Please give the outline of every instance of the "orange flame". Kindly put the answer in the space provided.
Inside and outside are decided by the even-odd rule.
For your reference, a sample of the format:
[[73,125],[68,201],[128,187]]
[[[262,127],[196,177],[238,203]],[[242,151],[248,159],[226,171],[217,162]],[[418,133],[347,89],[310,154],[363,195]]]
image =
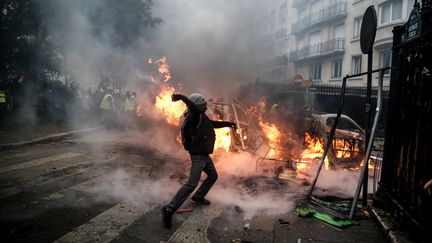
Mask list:
[[271,158],[278,158],[281,156],[281,152],[276,149],[280,148],[281,140],[282,133],[281,132],[275,124],[265,122],[260,119],[259,124],[263,132],[268,140],[269,145],[271,148],[268,154]]
[[[375,169],[374,163],[372,159],[369,159],[368,168],[369,169]],[[363,167],[365,158],[363,158],[360,163],[359,169],[360,168],[362,168]]]
[[[300,170],[307,169],[309,164],[304,162],[309,161],[310,161],[317,158],[322,158],[322,157],[324,153],[324,145],[322,139],[321,139],[317,137],[312,138],[312,137],[309,133],[305,133],[304,140],[306,144],[306,150],[305,148],[301,154],[300,164],[299,162],[297,165],[297,169]],[[324,161],[324,165],[325,169],[329,169],[329,162],[327,158]]]
[[322,157],[323,153],[324,153],[323,144],[322,140],[317,137],[313,138],[311,136],[309,133],[305,133],[304,141],[305,141],[307,147],[306,148],[302,153],[301,156],[302,159],[313,159],[317,158]]
[[216,137],[215,145],[214,147],[216,152],[218,149],[222,149],[226,152],[229,152],[231,143],[231,139],[230,128],[224,127],[226,128],[223,128],[215,129]]
[[158,67],[159,72],[164,76],[164,80],[162,81],[166,82],[171,79],[172,75],[171,77],[170,69],[169,67],[167,58],[164,56],[158,60],[154,63],[159,66]]
[[158,67],[158,71],[162,76],[162,78],[160,79],[150,76],[152,82],[165,82],[169,81],[172,77],[166,56],[162,56],[161,58],[156,61],[152,60],[154,59],[150,57],[147,62],[148,64],[152,64]]
[[256,106],[253,106],[248,109],[248,113],[252,115],[257,117],[258,122],[261,129],[268,142],[270,149],[267,155],[271,158],[281,159],[282,154],[281,150],[282,146],[282,142],[286,134],[283,133],[281,129],[276,126],[276,124],[264,121],[263,114],[265,112],[266,102],[265,98],[261,98]]
[[[177,126],[180,124],[181,116],[188,107],[182,102],[173,102],[171,96],[175,91],[174,87],[167,85],[162,85],[159,93],[156,97],[156,101],[155,105],[169,124]],[[229,153],[231,143],[231,139],[230,128],[221,128],[219,129],[215,129],[216,136],[215,147],[215,152],[220,148]],[[154,64],[158,66],[158,70],[164,77],[163,82],[166,82],[172,78],[170,71],[167,58],[164,56],[155,62],[152,58],[147,59],[149,64]],[[180,135],[176,138],[179,143],[181,142]]]
[[171,96],[175,91],[174,87],[168,86],[162,86],[161,89],[160,93],[156,96],[156,104],[155,104],[157,108],[161,112],[165,119],[169,124],[175,125],[179,125],[180,123],[180,119],[187,107],[186,106],[183,102],[173,102]]
[[342,139],[335,138],[333,145],[334,149],[336,152],[336,157],[338,158],[342,158],[347,159],[345,158],[350,158],[353,156],[352,152],[359,152],[359,148],[357,144],[356,143],[353,147],[352,145],[349,141]]

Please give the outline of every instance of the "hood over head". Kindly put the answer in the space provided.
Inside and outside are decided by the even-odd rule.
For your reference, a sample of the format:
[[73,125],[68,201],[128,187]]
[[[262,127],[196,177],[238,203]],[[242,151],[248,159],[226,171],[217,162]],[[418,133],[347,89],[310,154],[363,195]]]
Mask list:
[[194,93],[190,95],[189,98],[198,108],[201,111],[206,111],[207,109],[207,102],[204,97],[200,94],[196,93]]

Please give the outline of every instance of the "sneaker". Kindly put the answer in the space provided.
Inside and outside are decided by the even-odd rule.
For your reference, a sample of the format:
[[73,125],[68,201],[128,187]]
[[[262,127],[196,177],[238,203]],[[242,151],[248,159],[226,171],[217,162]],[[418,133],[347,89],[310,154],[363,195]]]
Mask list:
[[210,201],[204,198],[200,199],[198,199],[194,197],[193,196],[191,200],[197,204],[200,205],[210,205],[211,203]]
[[165,228],[171,228],[172,224],[172,218],[173,214],[170,210],[169,211],[165,205],[161,210],[162,214],[162,218],[163,224]]

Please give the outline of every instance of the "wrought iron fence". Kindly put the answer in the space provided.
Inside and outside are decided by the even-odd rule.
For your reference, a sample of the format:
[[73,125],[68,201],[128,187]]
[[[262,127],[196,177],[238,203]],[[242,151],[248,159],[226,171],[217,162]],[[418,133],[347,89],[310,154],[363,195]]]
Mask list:
[[[432,197],[424,188],[427,183],[432,180],[432,144],[430,140],[432,136],[432,57],[428,53],[432,53],[432,33],[423,29],[417,38],[410,40],[406,39],[409,23],[403,26],[395,27],[394,31],[392,69],[389,103],[388,122],[386,130],[384,154],[380,184],[375,200],[378,204],[392,202],[385,207],[392,209],[394,217],[408,229],[415,231],[414,237],[419,237],[419,242],[432,237],[428,222],[432,216]],[[432,19],[430,14],[432,10],[430,5],[423,5],[421,17],[421,26],[431,26]]]

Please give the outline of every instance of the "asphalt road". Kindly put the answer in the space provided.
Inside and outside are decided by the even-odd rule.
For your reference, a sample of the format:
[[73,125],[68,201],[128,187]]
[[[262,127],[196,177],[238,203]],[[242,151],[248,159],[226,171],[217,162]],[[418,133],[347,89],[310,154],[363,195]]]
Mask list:
[[300,219],[293,212],[295,200],[302,198],[307,187],[298,180],[279,181],[263,176],[255,176],[251,178],[221,173],[217,183],[208,196],[213,202],[211,206],[197,206],[188,200],[182,207],[186,212],[175,214],[172,229],[161,228],[160,207],[168,202],[185,179],[188,165],[185,155],[181,152],[175,153],[176,149],[161,147],[150,142],[136,132],[118,132],[102,131],[97,134],[91,134],[78,138],[72,138],[48,144],[34,145],[2,151],[0,157],[0,230],[3,242],[267,242],[386,242],[372,220],[361,221],[359,226],[339,230],[312,219]]

